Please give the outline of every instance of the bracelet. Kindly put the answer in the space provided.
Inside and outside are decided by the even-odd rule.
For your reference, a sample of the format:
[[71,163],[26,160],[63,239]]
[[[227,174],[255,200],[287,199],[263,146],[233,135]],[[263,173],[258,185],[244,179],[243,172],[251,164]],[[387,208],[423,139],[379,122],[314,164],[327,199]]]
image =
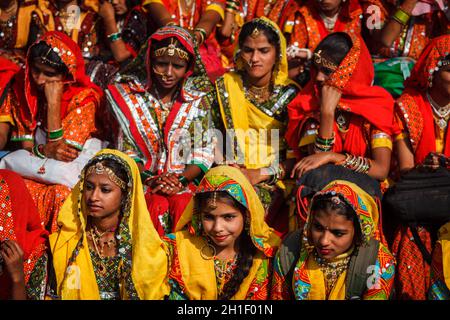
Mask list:
[[408,22],[410,18],[410,15],[400,7],[399,7],[395,13],[392,17],[392,18],[398,22],[403,25],[406,25]]
[[140,173],[141,180],[145,185],[146,183],[149,179],[150,179],[154,177],[153,173],[150,172],[152,171],[146,170]]
[[56,130],[50,131],[48,133],[48,137],[51,141],[52,140],[58,139],[58,140],[62,138],[64,133],[62,126],[61,128]]
[[194,30],[194,32],[199,32],[201,37],[201,41],[200,44],[201,44],[205,41],[207,34],[206,30],[205,30],[202,28],[196,27]]
[[339,163],[335,163],[338,165],[341,165],[353,171],[360,173],[367,173],[369,170],[371,166],[371,162],[369,159],[362,157],[358,157],[346,153],[346,157],[344,161]]
[[107,36],[107,38],[110,42],[114,42],[120,40],[121,38],[121,33],[119,32],[115,33],[114,33]]
[[32,151],[33,154],[38,157],[42,159],[43,159],[47,158],[45,156],[40,149],[41,148],[43,148],[43,144],[37,144],[39,145],[34,145]]
[[62,135],[61,137],[60,137],[53,139],[47,139],[48,142],[55,142],[63,139]]
[[166,25],[167,26],[178,26],[177,22],[173,21],[169,21]]
[[225,11],[233,14],[236,14],[238,12],[234,9],[226,8]]
[[185,187],[187,187],[189,183],[188,179],[185,176],[181,175],[180,177],[179,175],[178,181]]
[[333,131],[333,135],[332,138],[328,139],[322,138],[318,133],[316,136],[315,141],[320,144],[322,145],[329,146],[333,146],[335,142],[335,136]]

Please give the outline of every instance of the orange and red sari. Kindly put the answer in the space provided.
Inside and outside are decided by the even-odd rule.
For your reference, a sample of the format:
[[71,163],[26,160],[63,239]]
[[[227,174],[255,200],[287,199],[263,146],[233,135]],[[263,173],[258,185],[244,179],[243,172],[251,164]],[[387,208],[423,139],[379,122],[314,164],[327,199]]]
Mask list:
[[[0,242],[9,239],[17,242],[24,252],[23,258],[24,266],[25,283],[27,291],[27,295],[29,299],[42,299],[45,293],[42,289],[42,285],[46,278],[47,263],[46,244],[48,235],[41,224],[37,210],[27,190],[22,178],[16,173],[6,170],[0,170],[0,202],[1,200],[0,217],[1,224],[0,233]],[[11,291],[11,283],[8,274],[4,270],[0,277],[0,300],[10,299]]]
[[[384,58],[405,57],[409,57],[415,60],[418,60],[422,52],[432,38],[448,33],[450,30],[450,23],[442,10],[436,10],[417,16],[412,16],[408,24],[402,31],[398,38],[394,41],[390,48],[381,48],[372,53]],[[376,13],[380,15],[379,17],[381,24],[387,22],[397,8],[398,4],[396,0],[362,0],[362,4],[364,11],[371,6],[375,6],[380,9]]]
[[[421,164],[430,152],[444,153],[448,158],[450,154],[450,130],[441,130],[435,123],[431,106],[426,96],[427,89],[440,65],[450,51],[450,35],[444,35],[432,40],[423,52],[415,66],[410,77],[405,83],[405,90],[396,103],[395,110],[400,127],[403,128],[403,134],[409,142],[414,154],[415,164]],[[392,248],[398,259],[398,276],[396,280],[396,291],[398,298],[403,299],[426,300],[430,282],[430,266],[423,258],[419,248],[413,240],[413,236],[409,227],[400,227],[396,232]],[[427,250],[431,253],[433,245],[430,233],[426,228],[418,227],[418,233]]]
[[290,0],[283,10],[279,22],[280,27],[285,34],[290,34],[288,45],[294,45],[300,48],[307,48],[313,51],[321,41],[329,34],[335,32],[346,32],[350,34],[360,35],[361,31],[361,23],[362,9],[358,0],[349,0],[343,3],[333,30],[327,30],[324,23],[317,5],[316,0],[310,0],[306,2],[302,2],[297,0]]
[[[361,37],[352,37],[353,46],[338,68],[327,81],[328,85],[335,87],[343,93],[337,107],[351,114],[347,132],[342,132],[335,121],[334,129],[336,140],[332,151],[338,153],[346,152],[354,155],[368,157],[374,147],[387,147],[392,149],[392,144],[390,138],[394,130],[394,102],[390,94],[381,87],[372,86],[374,71],[369,52]],[[305,131],[309,131],[308,123],[315,122],[312,127],[316,128],[320,117],[319,90],[314,81],[310,81],[298,96],[289,104],[288,109],[289,120],[286,138],[290,146],[296,153],[298,158],[302,157],[299,146],[305,139]],[[310,143],[314,142],[313,138]]]
[[[47,32],[36,44],[43,41],[57,52],[69,71],[69,78],[65,86],[61,101],[61,113],[62,127],[64,131],[64,139],[66,143],[81,151],[85,142],[97,132],[96,121],[96,111],[98,110],[102,93],[99,88],[95,86],[85,74],[84,61],[78,46],[65,34],[58,32]],[[38,105],[38,92],[30,74],[30,61],[27,61],[25,70],[17,75],[14,87],[14,92],[20,104],[12,107],[15,126],[11,140],[16,141],[32,141],[38,144],[37,137],[38,130],[46,132],[47,107]],[[26,180],[27,186],[38,208],[42,223],[48,230],[55,231],[57,214],[65,199],[70,194],[70,190],[67,186],[59,185],[49,185],[31,180]]]

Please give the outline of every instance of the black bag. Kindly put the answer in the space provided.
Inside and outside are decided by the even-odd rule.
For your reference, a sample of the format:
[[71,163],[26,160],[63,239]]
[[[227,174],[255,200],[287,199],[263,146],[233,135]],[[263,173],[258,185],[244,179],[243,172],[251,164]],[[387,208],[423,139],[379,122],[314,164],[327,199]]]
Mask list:
[[432,257],[421,240],[418,234],[417,227],[422,226],[436,229],[450,220],[450,172],[445,168],[441,167],[433,171],[425,171],[418,169],[414,169],[402,175],[399,181],[392,187],[388,189],[383,198],[383,210],[386,216],[389,217],[389,224],[393,227],[400,224],[409,227],[412,233],[414,240],[422,254],[425,261],[431,265]]
[[431,172],[425,172],[418,169],[414,169],[401,176],[400,180],[392,187],[388,189],[383,198],[383,212],[389,212],[400,224],[415,224],[425,226],[441,225],[450,220],[450,171],[441,167],[436,170]]

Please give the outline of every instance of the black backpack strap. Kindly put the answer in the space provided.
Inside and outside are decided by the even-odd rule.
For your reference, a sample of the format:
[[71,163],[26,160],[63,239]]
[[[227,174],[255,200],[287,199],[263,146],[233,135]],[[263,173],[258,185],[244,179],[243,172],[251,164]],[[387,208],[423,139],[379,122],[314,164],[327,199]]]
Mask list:
[[432,257],[430,253],[426,248],[419,235],[417,230],[417,226],[414,224],[409,224],[410,229],[414,239],[414,241],[418,247],[421,252],[423,259],[429,264],[427,265],[431,265],[432,261]]
[[360,246],[356,255],[353,255],[350,261],[347,275],[346,280],[346,300],[360,300],[367,288],[367,280],[371,274],[368,271],[369,266],[375,265],[377,259],[379,247],[379,241],[372,238],[367,246]]
[[302,230],[299,229],[287,235],[283,241],[279,249],[279,254],[281,270],[283,275],[288,279],[292,279],[293,271],[298,260],[300,255]]

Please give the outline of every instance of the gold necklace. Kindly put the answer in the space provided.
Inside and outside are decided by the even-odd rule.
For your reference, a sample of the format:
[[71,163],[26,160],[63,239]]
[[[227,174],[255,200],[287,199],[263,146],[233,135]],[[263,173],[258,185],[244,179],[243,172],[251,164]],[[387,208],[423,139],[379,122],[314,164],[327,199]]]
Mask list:
[[107,241],[102,241],[101,239],[105,234],[114,232],[114,230],[109,230],[102,232],[99,231],[96,226],[91,226],[87,234],[87,237],[93,244],[96,255],[100,258],[100,264],[99,273],[103,276],[107,273],[107,268],[104,262],[105,257],[104,254],[104,250],[105,244],[109,248],[117,244],[114,238]]
[[269,82],[268,84],[261,87],[250,85],[248,89],[246,89],[247,94],[250,100],[252,100],[259,104],[262,103],[266,102],[270,97],[271,93],[270,86],[271,88],[271,83]]

